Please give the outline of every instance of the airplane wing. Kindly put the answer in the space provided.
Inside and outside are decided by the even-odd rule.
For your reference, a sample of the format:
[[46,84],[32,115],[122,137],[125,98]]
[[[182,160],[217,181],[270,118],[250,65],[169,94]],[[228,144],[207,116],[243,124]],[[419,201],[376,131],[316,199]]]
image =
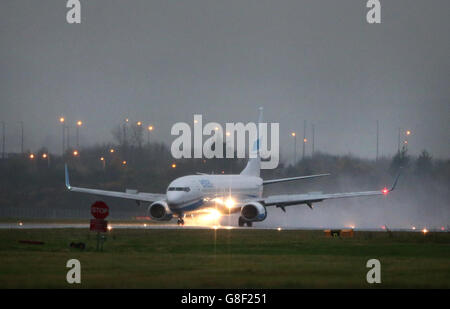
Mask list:
[[314,175],[300,176],[287,178],[275,179],[269,180],[265,180],[263,181],[263,185],[272,184],[277,183],[290,181],[302,179],[306,179],[320,177],[327,176],[331,175],[328,173],[326,174],[320,174]]
[[265,206],[275,206],[280,208],[285,211],[284,207],[287,206],[305,204],[312,208],[312,204],[323,201],[328,199],[345,198],[367,196],[386,195],[390,192],[394,190],[400,175],[399,173],[390,189],[385,188],[381,190],[377,191],[350,192],[346,193],[337,193],[325,194],[319,193],[297,194],[275,195],[269,196],[260,200]]
[[138,201],[152,202],[160,200],[164,200],[167,196],[165,194],[145,193],[133,193],[113,191],[93,189],[76,187],[71,186],[69,182],[69,177],[67,165],[65,165],[65,184],[68,190],[70,191],[90,194],[104,196],[114,197],[128,199]]

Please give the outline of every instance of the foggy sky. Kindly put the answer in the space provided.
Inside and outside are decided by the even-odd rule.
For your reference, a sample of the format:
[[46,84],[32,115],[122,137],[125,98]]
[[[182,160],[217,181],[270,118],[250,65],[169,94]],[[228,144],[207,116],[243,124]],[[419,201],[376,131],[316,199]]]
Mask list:
[[352,154],[363,157],[375,157],[376,120],[380,120],[380,155],[392,155],[397,149],[397,131],[399,127],[412,130],[408,146],[413,155],[425,148],[435,157],[448,158],[450,153],[450,59],[449,20],[450,4],[449,0],[418,1],[406,0],[382,1],[382,25],[367,25],[365,0],[316,1],[211,0],[109,1],[82,0],[82,25],[66,24],[66,1],[2,1],[0,11],[0,120],[7,124],[7,151],[19,151],[19,120],[25,121],[25,148],[34,151],[42,144],[59,153],[61,149],[61,129],[58,119],[63,114],[72,125],[80,118],[85,124],[81,131],[83,145],[112,141],[111,129],[125,118],[155,125],[152,139],[171,143],[170,128],[175,122],[182,121],[192,124],[194,112],[203,114],[204,122],[256,121],[258,105],[265,107],[265,121],[280,122],[280,144],[287,157],[292,155],[292,139],[288,133],[295,130],[302,138],[303,120],[307,118],[309,139],[312,122],[316,128],[316,150],[337,154]]

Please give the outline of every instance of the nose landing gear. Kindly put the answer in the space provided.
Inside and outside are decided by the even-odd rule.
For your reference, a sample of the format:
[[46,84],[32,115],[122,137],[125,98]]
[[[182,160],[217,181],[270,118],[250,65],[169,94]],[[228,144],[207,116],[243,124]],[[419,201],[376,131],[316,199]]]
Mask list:
[[184,218],[179,217],[181,218],[178,218],[177,223],[178,226],[184,226],[184,222],[185,223],[183,219]]

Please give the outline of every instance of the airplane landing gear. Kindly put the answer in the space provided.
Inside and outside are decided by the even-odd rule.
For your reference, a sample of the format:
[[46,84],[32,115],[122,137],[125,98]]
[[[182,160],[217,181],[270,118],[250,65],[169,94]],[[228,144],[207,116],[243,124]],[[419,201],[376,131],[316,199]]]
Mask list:
[[247,221],[243,219],[245,218],[239,217],[238,222],[239,227],[244,227],[242,226],[247,225],[247,227],[252,227],[252,223],[251,221]]
[[178,218],[177,222],[178,226],[183,226],[184,225],[184,221],[183,218]]

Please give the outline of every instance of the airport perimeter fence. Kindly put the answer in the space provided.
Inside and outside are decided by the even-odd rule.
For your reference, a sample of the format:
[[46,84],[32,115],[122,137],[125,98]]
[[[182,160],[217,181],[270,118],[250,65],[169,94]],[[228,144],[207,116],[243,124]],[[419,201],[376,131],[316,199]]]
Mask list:
[[[89,219],[93,218],[90,212],[90,208],[84,209],[52,209],[30,208],[4,208],[0,207],[0,218],[12,218],[45,219]],[[123,211],[118,211],[114,210],[112,213],[111,210],[107,219],[130,220],[139,217],[145,216],[145,211],[137,211],[133,210]]]

